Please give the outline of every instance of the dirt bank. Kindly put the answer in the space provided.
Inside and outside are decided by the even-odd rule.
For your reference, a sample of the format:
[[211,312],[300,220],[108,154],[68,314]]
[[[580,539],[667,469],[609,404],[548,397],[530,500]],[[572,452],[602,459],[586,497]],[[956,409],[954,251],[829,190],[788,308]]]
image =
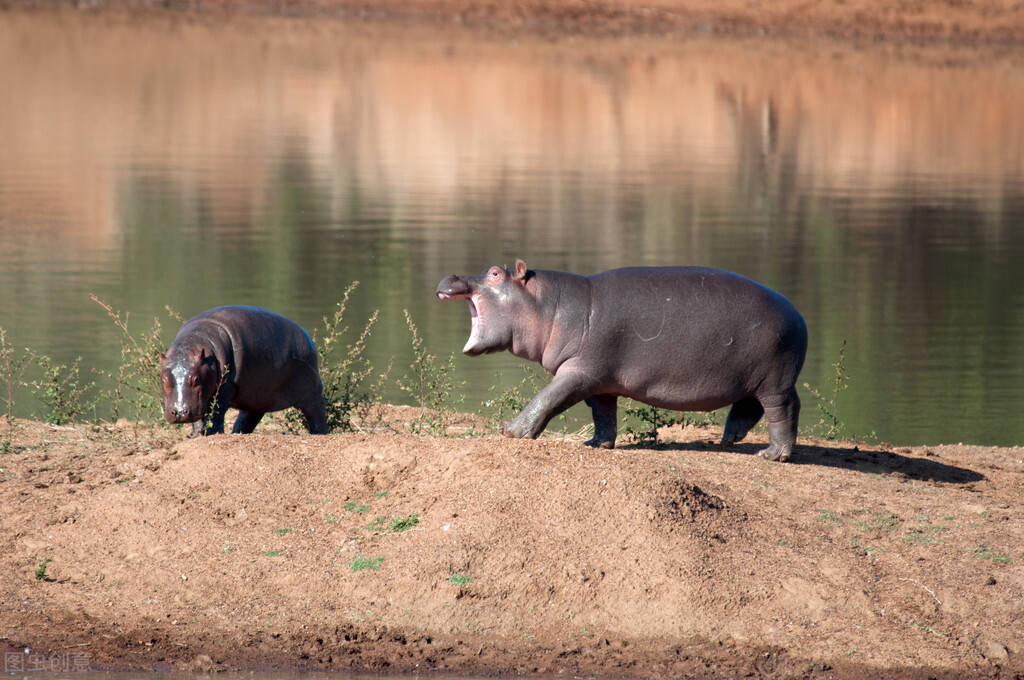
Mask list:
[[[837,0],[829,2],[733,0],[530,0],[511,2],[500,0],[265,0],[62,0],[61,4],[89,11],[113,9],[210,17],[219,21],[225,16],[277,16],[318,21],[339,19],[373,25],[432,26],[451,31],[484,31],[504,37],[542,36],[548,38],[630,36],[769,36],[801,39],[814,38],[875,43],[1013,47],[1024,41],[1024,5],[1018,0],[982,0],[971,2],[944,0],[917,0],[895,3],[878,0]],[[0,0],[0,6],[53,7],[53,0]]]
[[574,438],[518,442],[495,437],[425,438],[399,432],[302,437],[276,433],[272,422],[262,434],[185,440],[178,431],[53,426],[18,421],[11,453],[0,454],[0,646],[17,653],[5,663],[75,665],[98,669],[216,669],[261,667],[528,673],[652,677],[901,677],[1021,677],[1024,672],[1024,449],[949,446],[897,448],[805,441],[791,464],[774,464],[756,458],[757,440],[724,451],[712,443],[719,432],[692,428],[667,430],[668,444],[655,449],[626,446],[611,452],[584,449]]

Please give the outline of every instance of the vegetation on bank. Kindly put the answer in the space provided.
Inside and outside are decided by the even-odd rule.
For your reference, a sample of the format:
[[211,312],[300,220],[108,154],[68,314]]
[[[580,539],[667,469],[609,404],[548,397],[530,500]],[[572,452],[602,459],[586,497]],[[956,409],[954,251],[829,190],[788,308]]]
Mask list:
[[[383,367],[373,366],[366,352],[380,313],[375,309],[356,331],[345,320],[349,302],[360,283],[356,280],[345,289],[333,312],[311,334],[317,348],[330,432],[370,431],[393,426],[385,423],[383,393],[393,383],[419,411],[406,427],[415,434],[443,436],[474,436],[495,430],[521,410],[544,385],[547,378],[538,367],[524,363],[522,380],[481,403],[475,411],[486,419],[488,428],[454,428],[458,412],[465,410],[463,385],[455,380],[454,352],[445,357],[430,353],[410,312],[403,309],[413,361],[394,379],[394,357]],[[79,358],[66,365],[28,347],[20,350],[9,343],[5,329],[0,326],[0,419],[0,452],[12,451],[16,423],[14,415],[18,396],[28,392],[44,409],[33,417],[52,424],[129,422],[133,425],[163,425],[159,364],[168,345],[162,320],[155,316],[150,326],[141,329],[129,327],[129,316],[92,294],[90,299],[107,313],[119,338],[120,361],[113,372],[83,367]],[[625,400],[623,421],[620,428],[626,440],[656,446],[659,430],[672,425],[709,425],[723,422],[726,409],[708,413],[681,413]],[[805,424],[802,432],[831,440],[854,436],[839,419],[839,397],[849,384],[843,341],[830,385],[820,390],[804,382],[820,414],[817,422]],[[284,413],[286,430],[295,435],[304,431],[302,415],[294,408]],[[168,306],[165,311],[172,322],[185,323],[183,317]],[[558,417],[563,432],[569,426],[564,416]],[[585,434],[593,425],[587,424],[578,433]]]

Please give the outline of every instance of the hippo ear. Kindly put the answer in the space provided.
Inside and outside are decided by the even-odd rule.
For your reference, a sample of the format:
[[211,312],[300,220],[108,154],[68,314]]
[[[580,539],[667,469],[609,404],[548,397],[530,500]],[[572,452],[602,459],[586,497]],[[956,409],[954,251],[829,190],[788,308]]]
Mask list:
[[516,259],[513,279],[520,282],[524,282],[528,271],[526,263],[520,259]]
[[201,348],[198,359],[199,364],[200,363],[204,363],[207,357],[205,347]]

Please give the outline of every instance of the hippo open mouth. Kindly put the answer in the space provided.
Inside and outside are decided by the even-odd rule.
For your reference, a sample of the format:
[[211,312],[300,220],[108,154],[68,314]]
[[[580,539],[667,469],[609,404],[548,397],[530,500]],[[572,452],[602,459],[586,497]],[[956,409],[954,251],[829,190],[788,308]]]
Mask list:
[[468,305],[471,317],[471,330],[470,335],[462,350],[466,354],[480,353],[478,346],[480,342],[479,334],[482,323],[482,318],[480,312],[480,296],[473,294],[449,294],[438,291],[437,295],[440,299],[445,301],[458,299],[465,299]]

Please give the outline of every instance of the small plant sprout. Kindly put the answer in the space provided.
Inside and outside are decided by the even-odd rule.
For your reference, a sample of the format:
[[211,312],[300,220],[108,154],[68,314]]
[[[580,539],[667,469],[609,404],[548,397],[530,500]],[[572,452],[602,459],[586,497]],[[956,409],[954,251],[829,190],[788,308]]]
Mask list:
[[391,520],[389,526],[389,530],[393,533],[397,533],[405,531],[415,526],[419,523],[419,516],[415,513],[414,513],[404,517],[397,517]]
[[631,403],[625,410],[626,417],[639,422],[639,424],[631,423],[626,426],[625,431],[634,441],[657,445],[658,431],[661,428],[683,423],[683,417],[675,412],[646,405],[636,405]]
[[47,569],[48,565],[53,560],[48,557],[42,561],[34,571],[34,575],[36,580],[51,580],[47,573]]
[[842,520],[837,513],[829,509],[821,508],[819,515],[819,521],[827,525],[841,524]]
[[448,579],[451,584],[458,586],[463,586],[467,585],[473,581],[473,577],[466,574],[458,573],[454,573]]
[[370,570],[377,571],[384,560],[384,557],[377,557],[369,558],[361,555],[357,555],[351,564],[351,569],[354,571]]
[[1006,554],[998,553],[992,548],[983,546],[973,548],[972,552],[972,556],[977,559],[991,560],[996,563],[1007,564],[1012,561]]

